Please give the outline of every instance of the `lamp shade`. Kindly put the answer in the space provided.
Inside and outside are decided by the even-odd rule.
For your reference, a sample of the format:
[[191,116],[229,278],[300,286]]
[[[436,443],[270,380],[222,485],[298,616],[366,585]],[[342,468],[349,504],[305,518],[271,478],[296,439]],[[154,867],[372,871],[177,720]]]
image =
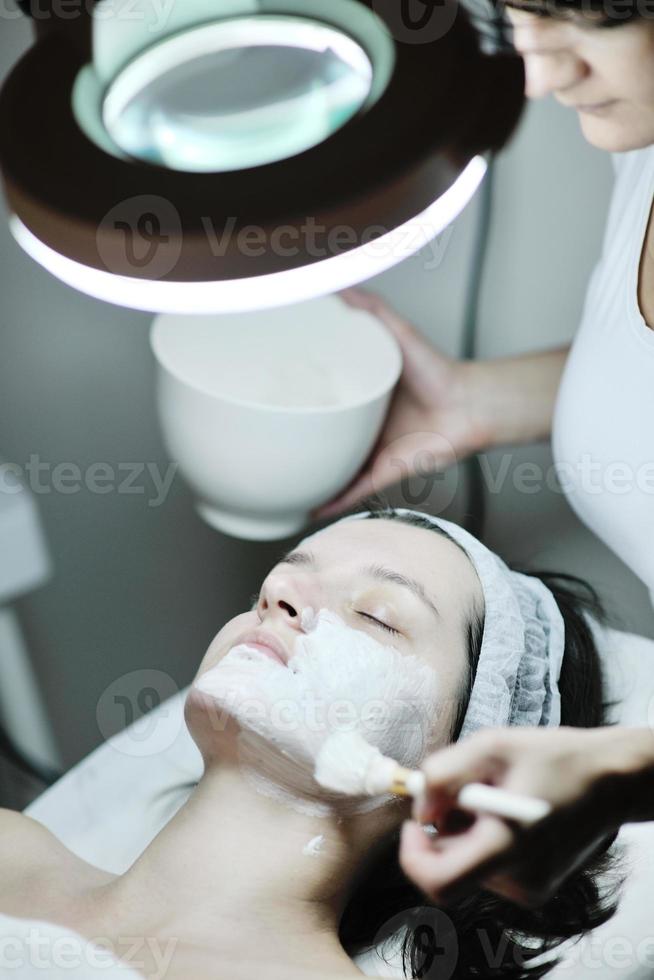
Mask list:
[[140,0],[128,2],[132,17],[120,16],[121,3],[101,1],[73,21],[39,17],[36,42],[9,75],[0,94],[0,164],[13,236],[36,261],[70,286],[109,302],[152,312],[217,313],[271,307],[323,295],[367,279],[411,255],[450,224],[474,194],[486,170],[485,154],[503,147],[514,130],[523,105],[524,71],[517,55],[484,53],[466,12],[452,0],[436,6],[442,29],[425,33],[398,30],[392,4],[368,0],[176,0],[157,26],[134,18]]

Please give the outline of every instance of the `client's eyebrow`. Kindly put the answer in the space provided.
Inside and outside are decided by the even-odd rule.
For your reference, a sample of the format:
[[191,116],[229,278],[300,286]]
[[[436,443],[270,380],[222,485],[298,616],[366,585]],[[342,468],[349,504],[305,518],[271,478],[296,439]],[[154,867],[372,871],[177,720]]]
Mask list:
[[401,586],[409,590],[434,613],[439,620],[442,616],[435,604],[427,594],[424,588],[420,583],[413,579],[395,571],[379,565],[374,565],[359,569],[362,573],[374,578],[379,581],[390,582]]
[[[407,589],[433,612],[437,618],[441,620],[441,615],[436,605],[427,594],[423,586],[417,581],[398,572],[380,565],[373,565],[359,568],[360,573],[380,581],[395,584]],[[292,551],[279,560],[279,564],[287,564],[314,567],[318,565],[315,555],[308,551]]]
[[291,551],[278,560],[278,564],[286,564],[310,566],[315,566],[318,564],[316,558],[311,552]]

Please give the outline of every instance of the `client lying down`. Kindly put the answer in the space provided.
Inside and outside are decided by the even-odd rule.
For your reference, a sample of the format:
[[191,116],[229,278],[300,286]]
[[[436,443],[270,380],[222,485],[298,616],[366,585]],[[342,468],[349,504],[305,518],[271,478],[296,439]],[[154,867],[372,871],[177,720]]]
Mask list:
[[110,875],[78,859],[36,822],[13,812],[0,811],[0,916],[54,923],[70,932],[121,951],[121,937],[140,937],[137,975],[178,980],[253,980],[344,980],[362,976],[350,956],[378,943],[404,912],[405,975],[454,978],[543,976],[550,967],[540,961],[563,940],[598,924],[611,915],[598,883],[608,841],[544,908],[530,912],[486,892],[446,909],[447,941],[424,928],[424,899],[402,875],[397,863],[398,832],[411,804],[393,797],[349,798],[322,789],[313,778],[315,758],[329,733],[352,729],[406,766],[417,766],[429,752],[481,727],[496,725],[601,725],[602,685],[597,655],[580,601],[563,585],[514,572],[461,528],[426,515],[390,510],[354,515],[311,536],[275,566],[263,583],[256,606],[226,624],[209,647],[187,699],[186,722],[204,758],[205,773],[189,799],[125,875]]

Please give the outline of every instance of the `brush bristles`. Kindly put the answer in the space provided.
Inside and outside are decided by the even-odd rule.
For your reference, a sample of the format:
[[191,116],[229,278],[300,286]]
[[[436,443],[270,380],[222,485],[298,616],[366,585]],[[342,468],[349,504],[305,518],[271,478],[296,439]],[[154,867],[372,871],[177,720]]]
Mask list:
[[361,736],[354,732],[341,732],[328,737],[316,759],[315,780],[325,788],[348,795],[364,795],[367,774],[371,764],[375,758],[383,758],[379,750],[369,745]]
[[328,789],[351,796],[378,795],[389,792],[398,765],[394,761],[383,756],[377,748],[372,746],[356,732],[340,732],[329,737],[318,754],[315,771],[315,779],[319,784]]

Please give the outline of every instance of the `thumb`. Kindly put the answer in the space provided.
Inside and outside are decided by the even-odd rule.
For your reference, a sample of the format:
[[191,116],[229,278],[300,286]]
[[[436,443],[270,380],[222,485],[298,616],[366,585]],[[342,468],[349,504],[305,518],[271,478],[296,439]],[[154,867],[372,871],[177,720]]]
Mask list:
[[314,518],[321,519],[335,516],[347,510],[359,501],[375,492],[373,485],[372,468],[368,468],[353,481],[338,497],[316,509],[312,512]]
[[467,832],[450,837],[438,835],[432,842],[417,824],[409,822],[403,826],[400,853],[400,863],[406,874],[427,894],[435,901],[451,901],[468,891],[487,875],[510,849],[514,840],[514,835],[508,826],[497,818],[481,816]]
[[377,494],[399,481],[404,471],[399,468],[399,460],[385,450],[382,439],[380,439],[369,460],[361,472],[339,496],[316,510],[313,515],[319,518],[332,516],[350,508],[364,498]]
[[379,319],[397,341],[401,349],[405,364],[405,369],[414,370],[424,366],[424,356],[427,351],[433,357],[435,349],[417,328],[411,322],[401,315],[379,295],[359,288],[351,288],[339,294],[346,303],[354,308],[366,311]]

